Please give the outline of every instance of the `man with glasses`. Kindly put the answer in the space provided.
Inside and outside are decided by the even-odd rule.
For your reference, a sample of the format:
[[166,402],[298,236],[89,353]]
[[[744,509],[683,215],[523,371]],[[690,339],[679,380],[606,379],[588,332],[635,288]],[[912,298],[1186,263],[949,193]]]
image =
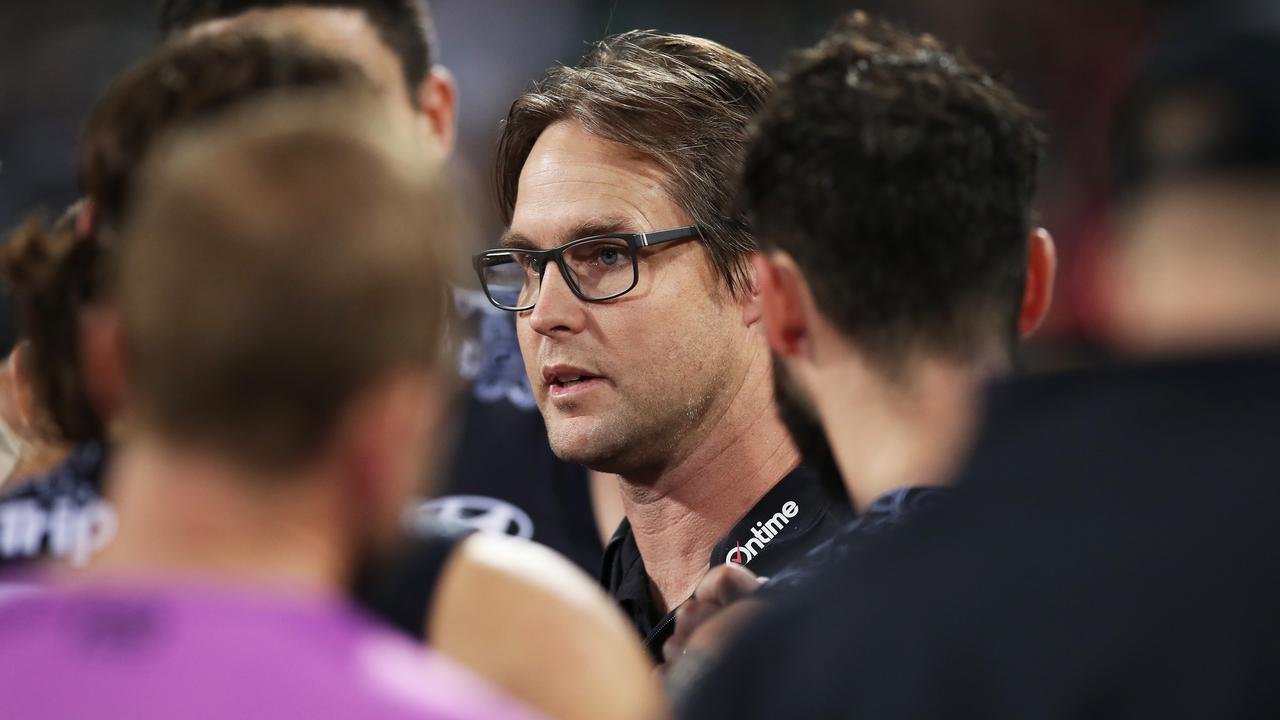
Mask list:
[[761,309],[748,259],[756,246],[732,205],[732,181],[749,120],[769,93],[771,82],[749,59],[712,41],[641,30],[612,36],[593,46],[576,67],[552,69],[535,90],[515,100],[503,127],[497,169],[499,198],[508,228],[499,247],[476,256],[475,269],[491,303],[516,314],[521,351],[552,448],[560,458],[619,476],[626,518],[606,548],[602,580],[642,634],[655,658],[674,627],[674,609],[687,599],[709,567],[733,561],[767,576],[827,537],[848,515],[848,502],[805,466],[774,409],[770,355],[759,324]]
[[578,298],[588,302],[601,302],[618,298],[637,286],[639,279],[638,250],[677,240],[702,236],[696,225],[651,233],[618,233],[597,235],[579,239],[553,249],[543,250],[516,248],[491,250],[474,257],[474,265],[489,298],[498,308],[518,312],[533,310],[540,293],[542,277],[549,263],[565,269],[562,275],[566,285]]

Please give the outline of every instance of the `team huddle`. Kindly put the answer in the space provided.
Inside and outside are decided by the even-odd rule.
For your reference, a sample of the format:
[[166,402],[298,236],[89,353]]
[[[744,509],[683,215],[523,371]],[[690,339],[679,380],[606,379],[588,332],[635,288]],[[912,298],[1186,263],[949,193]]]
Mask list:
[[86,119],[76,152],[80,199],[52,222],[37,212],[0,246],[0,274],[14,299],[19,333],[0,381],[0,707],[5,717],[574,718],[1273,717],[1277,711],[1277,505],[1280,309],[1280,101],[1267,68],[1280,67],[1280,22],[1246,2],[1210,11],[1168,31],[1120,103],[1112,127],[1114,238],[1101,260],[1108,360],[1088,369],[1019,378],[1020,345],[1049,314],[1058,263],[1053,239],[1033,212],[1047,133],[1035,111],[956,48],[855,11],[770,76],[745,55],[708,39],[649,30],[623,31],[595,42],[575,66],[556,66],[509,106],[495,149],[494,181],[505,231],[488,249],[459,247],[460,205],[447,166],[457,129],[454,79],[436,60],[431,20],[420,0],[164,0],[161,44],[113,81]]

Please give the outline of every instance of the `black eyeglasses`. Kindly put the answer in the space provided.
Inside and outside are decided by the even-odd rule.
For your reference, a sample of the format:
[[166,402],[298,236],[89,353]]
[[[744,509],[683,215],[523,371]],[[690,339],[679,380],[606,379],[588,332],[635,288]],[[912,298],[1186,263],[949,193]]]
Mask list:
[[542,279],[548,263],[555,263],[572,292],[580,299],[590,302],[601,302],[614,299],[627,293],[637,285],[639,274],[637,258],[639,249],[686,238],[702,236],[701,230],[696,225],[648,233],[613,233],[582,238],[549,250],[507,249],[491,249],[474,256],[473,264],[489,301],[500,309],[519,312],[532,309],[538,300]]

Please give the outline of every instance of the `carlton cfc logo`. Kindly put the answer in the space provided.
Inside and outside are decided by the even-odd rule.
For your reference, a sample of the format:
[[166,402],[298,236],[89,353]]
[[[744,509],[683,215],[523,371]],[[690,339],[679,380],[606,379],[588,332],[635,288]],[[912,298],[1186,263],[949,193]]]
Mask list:
[[744,544],[739,543],[727,553],[725,562],[746,565],[758,555],[771,540],[775,538],[790,521],[797,516],[799,511],[797,502],[789,501],[782,506],[780,512],[775,513],[768,521],[758,522],[751,530],[753,537]]

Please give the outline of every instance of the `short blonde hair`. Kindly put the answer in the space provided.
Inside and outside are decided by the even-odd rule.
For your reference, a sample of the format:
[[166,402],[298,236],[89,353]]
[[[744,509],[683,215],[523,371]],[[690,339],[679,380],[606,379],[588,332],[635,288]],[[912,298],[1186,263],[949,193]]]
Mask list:
[[344,410],[361,392],[398,371],[430,371],[440,365],[448,300],[446,279],[452,210],[442,178],[440,156],[399,117],[393,117],[371,90],[277,97],[171,137],[144,170],[136,219],[122,243],[116,279],[137,420],[163,437],[224,452],[245,463],[276,468],[304,463],[322,450]]

